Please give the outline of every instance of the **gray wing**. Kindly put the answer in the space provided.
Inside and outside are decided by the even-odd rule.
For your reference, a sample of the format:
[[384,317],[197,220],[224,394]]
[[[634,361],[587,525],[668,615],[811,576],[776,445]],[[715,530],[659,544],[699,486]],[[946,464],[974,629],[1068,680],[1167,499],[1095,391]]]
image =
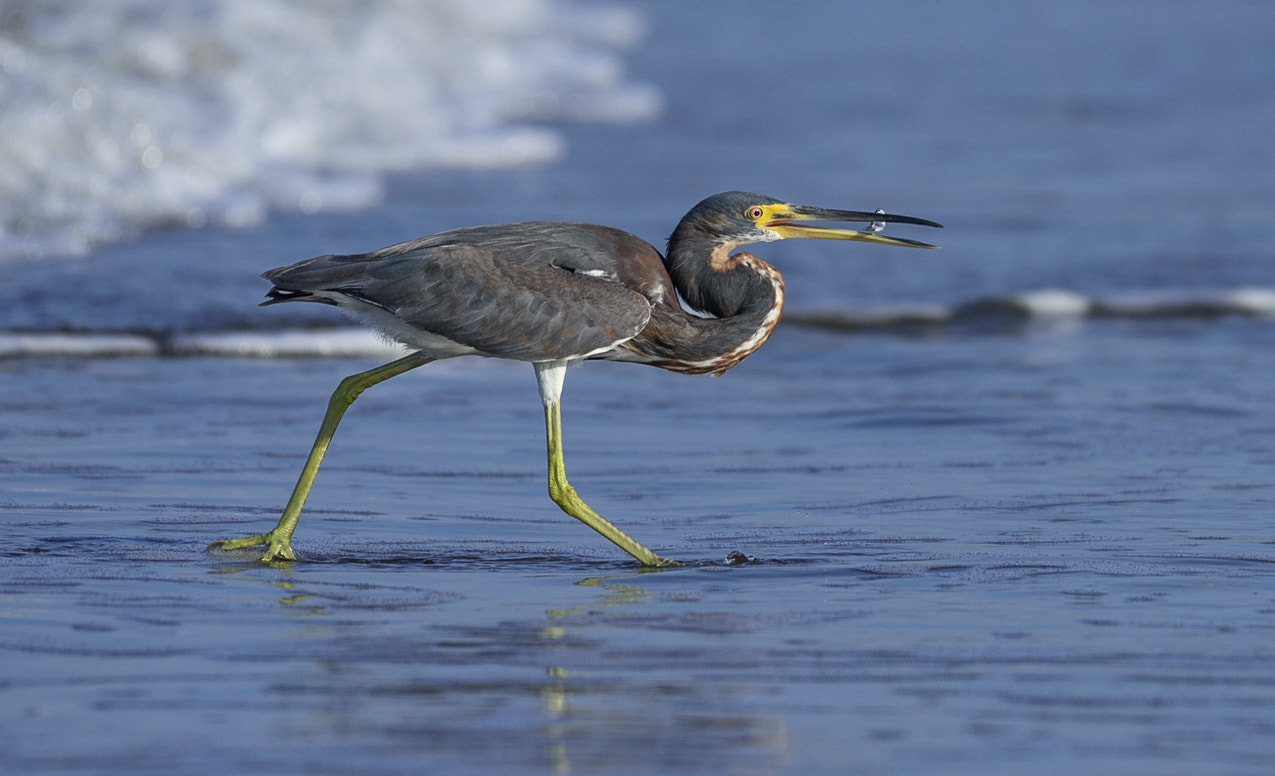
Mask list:
[[[267,272],[263,276],[275,284],[271,301],[305,300],[330,301],[335,294],[383,308],[409,325],[475,349],[487,355],[529,361],[564,359],[595,353],[636,336],[648,323],[652,302],[646,295],[623,284],[611,270],[616,264],[606,251],[633,247],[597,244],[595,233],[567,224],[521,224],[458,230],[355,256],[323,256]],[[618,232],[650,250],[655,250],[633,236]]]

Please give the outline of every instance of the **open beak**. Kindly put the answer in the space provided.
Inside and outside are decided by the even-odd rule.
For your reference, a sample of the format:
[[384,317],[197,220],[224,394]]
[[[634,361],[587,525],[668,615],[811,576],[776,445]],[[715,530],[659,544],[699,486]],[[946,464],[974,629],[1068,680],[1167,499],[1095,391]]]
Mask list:
[[[781,238],[806,238],[851,240],[899,246],[922,248],[937,248],[938,246],[904,238],[890,237],[880,233],[886,223],[900,223],[942,228],[941,224],[924,219],[881,212],[845,211],[787,204],[770,206],[769,211],[758,224],[762,228],[779,234]],[[829,222],[865,222],[873,225],[869,231],[831,227],[809,222]]]

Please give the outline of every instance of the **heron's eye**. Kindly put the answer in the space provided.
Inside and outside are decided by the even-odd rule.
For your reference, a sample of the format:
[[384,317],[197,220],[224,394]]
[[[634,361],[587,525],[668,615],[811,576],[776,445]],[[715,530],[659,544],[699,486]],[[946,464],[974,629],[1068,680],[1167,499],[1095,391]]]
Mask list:
[[761,218],[763,214],[763,208],[754,206],[747,211],[747,216],[752,220],[757,220]]

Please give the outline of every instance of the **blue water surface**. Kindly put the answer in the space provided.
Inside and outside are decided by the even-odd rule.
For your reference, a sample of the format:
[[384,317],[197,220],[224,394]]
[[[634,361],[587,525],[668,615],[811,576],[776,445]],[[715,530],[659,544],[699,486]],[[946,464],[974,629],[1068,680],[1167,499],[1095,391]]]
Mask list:
[[[555,218],[615,224],[660,245],[680,214],[706,194],[737,187],[815,205],[908,213],[946,223],[943,232],[889,231],[941,243],[940,252],[792,240],[753,248],[787,275],[788,320],[762,350],[721,379],[689,378],[624,364],[590,363],[569,371],[564,399],[567,468],[585,500],[654,549],[688,565],[645,573],[545,498],[543,420],[529,365],[477,360],[437,363],[374,388],[349,411],[294,540],[303,562],[273,565],[203,551],[209,541],[264,531],[277,519],[335,381],[376,362],[365,358],[12,358],[0,361],[0,752],[21,773],[326,773],[1261,774],[1275,755],[1275,542],[1270,519],[1275,458],[1275,332],[1266,296],[1275,286],[1275,170],[1267,149],[1275,108],[1274,8],[1264,3],[875,4],[631,2],[649,26],[645,41],[623,54],[626,81],[658,88],[664,113],[647,123],[544,125],[563,139],[562,161],[517,169],[426,169],[386,176],[384,201],[370,211],[276,212],[257,227],[152,230],[73,258],[4,259],[0,331],[143,334],[162,344],[192,332],[276,331],[339,321],[331,308],[259,308],[261,270],[315,254],[360,251],[464,224]],[[1047,289],[1084,303],[1061,313],[1029,303]],[[868,325],[881,310],[941,313]]]

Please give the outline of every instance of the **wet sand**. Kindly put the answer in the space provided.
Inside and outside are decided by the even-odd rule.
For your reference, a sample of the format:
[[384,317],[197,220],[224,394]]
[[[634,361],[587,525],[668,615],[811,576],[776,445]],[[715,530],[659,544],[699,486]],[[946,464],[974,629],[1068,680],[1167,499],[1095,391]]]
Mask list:
[[[568,472],[586,500],[649,546],[689,565],[648,573],[557,510],[544,493],[542,418],[528,366],[466,359],[430,366],[372,389],[347,415],[295,537],[304,562],[271,565],[203,551],[209,541],[268,529],[287,495],[333,385],[369,361],[170,358],[2,361],[0,500],[0,747],[12,772],[35,773],[975,773],[1263,773],[1275,748],[1274,541],[1269,525],[1275,441],[1270,324],[1239,321],[1091,325],[990,336],[951,331],[931,337],[849,336],[784,326],[769,346],[723,379],[693,379],[625,365],[588,364],[569,373],[564,401]],[[756,560],[728,566],[732,550]]]

